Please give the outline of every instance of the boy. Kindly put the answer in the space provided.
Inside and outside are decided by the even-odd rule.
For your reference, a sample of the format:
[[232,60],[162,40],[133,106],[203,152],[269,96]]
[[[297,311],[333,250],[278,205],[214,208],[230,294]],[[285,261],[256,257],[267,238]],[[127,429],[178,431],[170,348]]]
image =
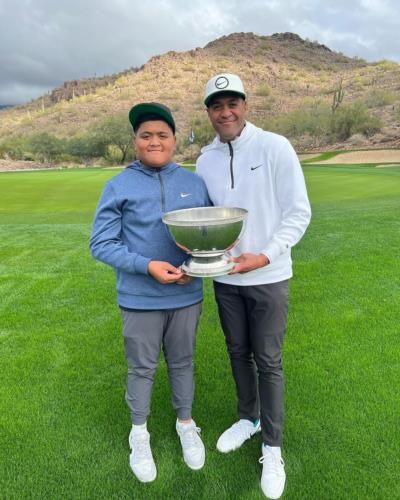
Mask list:
[[117,300],[122,313],[124,343],[128,369],[126,400],[132,414],[132,427],[129,437],[131,470],[142,483],[156,479],[156,469],[150,446],[150,436],[147,430],[147,419],[150,412],[151,389],[161,350],[163,346],[172,388],[173,405],[177,413],[176,429],[180,438],[185,462],[192,469],[202,469],[205,459],[204,446],[199,435],[200,430],[192,419],[191,412],[194,392],[193,369],[193,358],[196,330],[201,309],[202,293],[202,280],[185,275],[179,267],[188,256],[177,247],[161,219],[163,214],[173,210],[210,205],[205,183],[198,176],[178,166],[172,159],[176,143],[174,119],[169,109],[160,103],[141,103],[130,109],[129,118],[133,128],[137,160],[107,182],[97,207],[90,243],[91,255],[116,269],[117,279]]

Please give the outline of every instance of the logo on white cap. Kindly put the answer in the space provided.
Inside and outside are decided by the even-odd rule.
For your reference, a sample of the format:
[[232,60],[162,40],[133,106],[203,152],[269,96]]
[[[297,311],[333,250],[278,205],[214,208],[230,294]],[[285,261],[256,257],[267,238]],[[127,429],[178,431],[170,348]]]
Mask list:
[[220,92],[230,92],[240,94],[245,100],[246,96],[241,79],[237,75],[228,73],[223,73],[215,76],[208,81],[206,85],[204,101],[207,107],[212,97]]
[[229,84],[229,80],[224,76],[220,76],[215,82],[215,87],[220,90],[225,89]]

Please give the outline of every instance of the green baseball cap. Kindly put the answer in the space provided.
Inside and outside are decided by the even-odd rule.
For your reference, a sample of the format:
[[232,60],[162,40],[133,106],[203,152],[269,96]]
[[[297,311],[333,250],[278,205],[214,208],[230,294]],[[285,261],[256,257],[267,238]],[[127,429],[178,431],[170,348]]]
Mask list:
[[155,102],[148,103],[141,103],[136,105],[132,107],[129,113],[129,120],[134,130],[136,130],[139,124],[146,120],[146,116],[153,120],[157,117],[166,122],[171,128],[174,134],[176,129],[174,120],[171,112],[169,108],[162,104]]

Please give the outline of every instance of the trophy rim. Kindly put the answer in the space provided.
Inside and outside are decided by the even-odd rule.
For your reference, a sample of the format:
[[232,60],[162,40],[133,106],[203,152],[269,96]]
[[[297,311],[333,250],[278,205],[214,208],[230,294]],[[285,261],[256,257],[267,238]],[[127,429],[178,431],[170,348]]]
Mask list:
[[[162,220],[165,224],[173,226],[189,227],[200,226],[212,226],[229,224],[243,221],[247,218],[248,212],[247,210],[239,207],[213,206],[208,207],[195,207],[171,211],[166,213],[162,216]],[[176,215],[182,216],[182,213],[185,212],[189,214],[200,210],[203,212],[213,212],[218,211],[226,213],[228,209],[233,211],[234,213],[237,212],[237,215],[233,215],[228,217],[217,217],[209,218],[205,217],[194,220],[189,218],[185,220],[175,219]]]

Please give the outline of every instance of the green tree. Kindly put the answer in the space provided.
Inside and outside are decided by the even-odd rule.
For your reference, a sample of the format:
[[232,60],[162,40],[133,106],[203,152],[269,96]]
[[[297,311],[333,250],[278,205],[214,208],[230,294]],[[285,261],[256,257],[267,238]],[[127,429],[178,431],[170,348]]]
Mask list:
[[[130,124],[126,113],[120,113],[106,118],[95,126],[93,133],[93,140],[98,146],[100,150],[102,147],[103,155],[106,159],[111,160],[117,159],[121,163],[125,162],[129,152],[132,152],[132,128]],[[115,158],[115,150],[118,154],[118,158]]]
[[42,162],[51,162],[53,161],[64,152],[65,145],[65,141],[54,136],[46,132],[39,133],[33,134],[27,138],[27,146],[34,155],[36,159]]
[[76,158],[78,158],[86,162],[92,158],[106,157],[106,147],[103,142],[99,140],[99,138],[94,135],[87,134],[81,135],[77,135],[70,138],[66,146],[65,151],[68,154]]

